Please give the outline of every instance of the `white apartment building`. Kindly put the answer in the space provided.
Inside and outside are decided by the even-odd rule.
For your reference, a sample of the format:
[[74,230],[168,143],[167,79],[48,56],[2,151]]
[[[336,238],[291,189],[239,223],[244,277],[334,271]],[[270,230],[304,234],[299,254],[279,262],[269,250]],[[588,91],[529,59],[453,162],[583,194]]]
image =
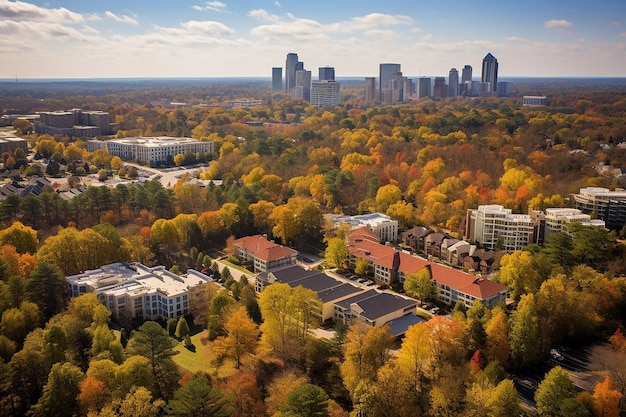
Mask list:
[[322,108],[327,107],[334,107],[340,104],[340,83],[333,80],[324,80],[320,81],[312,81],[310,101],[312,105]]
[[76,297],[89,292],[95,292],[98,298],[111,312],[114,319],[139,319],[150,320],[176,318],[189,313],[189,289],[203,283],[209,282],[213,279],[195,270],[188,270],[187,274],[179,276],[166,270],[164,266],[148,267],[138,263],[115,263],[79,274],[66,277],[71,297]]
[[372,213],[368,214],[351,216],[343,215],[328,215],[327,217],[332,220],[335,228],[341,223],[347,223],[354,229],[365,226],[368,226],[372,232],[376,235],[380,242],[396,242],[398,239],[398,221],[392,219],[387,215],[380,213]]
[[580,210],[572,208],[546,208],[545,213],[544,240],[552,233],[561,232],[570,233],[566,225],[570,223],[579,223],[583,225],[605,227],[605,221],[598,219],[591,219],[591,215],[582,213]]
[[530,215],[518,214],[512,214],[511,209],[507,209],[500,205],[482,205],[475,209],[468,210],[466,235],[470,241],[475,241],[481,243],[486,249],[495,249],[497,246],[506,251],[513,251],[518,250],[527,245],[533,243],[533,233],[534,231],[533,222]]
[[113,139],[105,141],[91,140],[87,142],[87,150],[92,152],[98,149],[107,149],[110,155],[118,156],[124,160],[133,160],[148,165],[158,165],[173,160],[174,156],[188,152],[194,153],[213,153],[215,144],[211,141],[199,141],[193,138],[157,137],[132,137],[128,138]]

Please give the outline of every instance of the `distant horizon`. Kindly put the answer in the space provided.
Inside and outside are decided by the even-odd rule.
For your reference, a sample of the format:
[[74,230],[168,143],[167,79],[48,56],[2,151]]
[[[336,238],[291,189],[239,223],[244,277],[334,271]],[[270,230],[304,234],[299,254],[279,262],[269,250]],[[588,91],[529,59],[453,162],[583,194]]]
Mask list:
[[[12,83],[14,84],[22,82],[28,83],[33,82],[42,82],[105,81],[115,81],[170,80],[254,80],[267,82],[271,82],[271,76],[208,76],[204,77],[184,76],[133,76],[125,77],[121,76],[119,77],[54,77],[12,78],[0,78],[0,83]],[[578,79],[589,80],[626,80],[626,76],[499,76],[498,79],[500,83],[511,80],[522,80],[526,79],[531,80],[551,79],[562,80],[574,80]],[[362,76],[336,76],[338,82],[342,80],[350,81],[363,80],[368,77],[378,78],[378,76],[366,75]],[[405,77],[413,79],[442,77],[442,75],[408,75]],[[479,81],[481,77],[473,77],[472,81]],[[312,81],[318,81],[315,77]],[[445,75],[444,78],[449,78]]]
[[450,69],[471,65],[479,77],[483,58],[490,52],[498,61],[500,74],[517,74],[521,77],[608,78],[626,77],[626,8],[618,1],[589,2],[580,0],[546,2],[539,0],[512,2],[505,8],[484,0],[468,4],[460,0],[424,0],[410,7],[406,2],[382,2],[371,0],[354,2],[281,0],[180,0],[174,3],[162,0],[89,2],[74,0],[0,0],[0,54],[6,58],[0,68],[0,78],[43,79],[197,78],[248,77],[270,77],[272,67],[284,67],[287,53],[296,53],[306,69],[316,73],[319,67],[333,66],[338,74],[378,74],[379,63],[400,63],[404,74],[448,74]]

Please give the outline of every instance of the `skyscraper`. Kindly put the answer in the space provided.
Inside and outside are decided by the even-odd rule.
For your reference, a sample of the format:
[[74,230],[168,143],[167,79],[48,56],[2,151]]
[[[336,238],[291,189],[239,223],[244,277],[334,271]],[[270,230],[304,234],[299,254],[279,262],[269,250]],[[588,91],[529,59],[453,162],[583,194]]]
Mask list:
[[426,77],[422,77],[418,79],[418,86],[417,88],[418,98],[430,97],[431,79]]
[[467,96],[471,94],[469,90],[471,85],[472,79],[472,66],[468,65],[465,65],[462,70],[462,76],[459,94],[462,96]]
[[456,68],[452,68],[449,73],[448,88],[448,96],[451,97],[455,97],[459,95],[459,81],[458,72]]
[[283,89],[282,78],[282,67],[273,67],[272,70],[272,90],[281,90]]
[[461,83],[466,83],[464,82],[472,81],[472,72],[473,70],[471,65],[465,65],[462,70],[462,76]]
[[384,100],[384,91],[390,89],[390,83],[394,74],[401,72],[401,65],[394,63],[381,63],[379,67],[379,98],[381,101]]
[[298,62],[298,55],[295,53],[288,53],[287,55],[285,67],[285,90],[288,94],[295,87],[296,75],[296,69]]
[[366,77],[365,80],[365,101],[368,103],[373,103],[376,99],[376,88],[375,77]]
[[311,71],[301,70],[296,70],[296,82],[295,89],[299,91],[295,95],[291,94],[293,98],[301,98],[307,101],[310,101],[311,83]]
[[433,97],[438,98],[445,98],[447,94],[447,90],[444,77],[436,77],[434,81],[433,92]]
[[490,82],[489,91],[492,92],[497,92],[498,63],[496,58],[490,53],[488,53],[483,60],[482,69],[481,82]]
[[318,76],[319,81],[335,81],[335,69],[334,67],[330,67],[326,66],[328,67],[320,67],[319,70],[319,78]]

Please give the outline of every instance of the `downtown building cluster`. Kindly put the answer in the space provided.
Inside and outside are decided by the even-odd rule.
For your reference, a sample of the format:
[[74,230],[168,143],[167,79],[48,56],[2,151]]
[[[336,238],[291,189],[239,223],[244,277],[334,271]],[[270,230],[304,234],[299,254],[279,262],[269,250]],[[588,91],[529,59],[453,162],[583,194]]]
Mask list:
[[467,96],[473,97],[489,95],[506,96],[508,83],[504,82],[498,82],[498,60],[489,52],[482,61],[481,81],[473,80],[473,69],[471,65],[465,65],[460,72],[455,68],[451,68],[447,79],[443,77],[437,77],[433,79],[429,77],[420,77],[416,79],[404,76],[401,70],[401,64],[395,63],[380,63],[379,68],[379,76],[377,81],[375,77],[365,77],[365,100],[369,103],[379,102],[385,104],[392,104],[409,101],[409,100],[429,97],[435,99],[440,99],[448,97]]
[[289,94],[292,98],[305,100],[317,107],[333,107],[339,105],[340,101],[340,83],[335,80],[335,69],[332,67],[320,67],[318,73],[318,80],[312,80],[312,71],[304,69],[304,63],[300,61],[296,53],[288,53],[285,65],[285,76],[283,82],[283,67],[272,67],[272,89],[277,91],[283,90]]

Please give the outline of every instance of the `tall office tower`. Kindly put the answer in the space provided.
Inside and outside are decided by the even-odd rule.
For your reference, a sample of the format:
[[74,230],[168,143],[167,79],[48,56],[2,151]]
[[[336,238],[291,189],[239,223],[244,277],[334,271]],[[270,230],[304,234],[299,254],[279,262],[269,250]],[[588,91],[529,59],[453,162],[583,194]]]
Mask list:
[[298,55],[295,53],[288,53],[287,55],[285,67],[285,90],[288,94],[295,87],[296,73],[296,68],[298,61]]
[[465,65],[462,70],[462,77],[461,82],[464,83],[468,81],[472,81],[472,72],[473,70],[471,65]]
[[417,88],[418,98],[430,97],[431,79],[426,77],[422,77],[418,79],[418,86]]
[[403,93],[404,101],[407,101],[413,98],[414,94],[414,89],[413,82],[412,78],[404,77],[403,82],[404,84],[403,89]]
[[436,77],[434,82],[433,91],[433,97],[438,98],[445,98],[446,96],[447,91],[447,87],[445,83],[445,78],[443,77]]
[[390,86],[391,79],[395,73],[401,72],[401,65],[393,63],[381,63],[379,67],[379,99],[384,101],[384,91],[389,90]]
[[508,92],[509,82],[504,82],[500,81],[497,85],[497,96],[500,97],[504,97],[508,95]]
[[313,81],[311,87],[311,104],[317,107],[333,107],[339,105],[340,101],[340,83],[333,80],[322,80],[318,81]]
[[311,71],[301,70],[296,70],[296,83],[295,88],[302,88],[301,97],[299,92],[297,97],[293,98],[301,98],[307,101],[310,101],[311,83]]
[[302,61],[298,61],[296,64],[296,71],[303,70],[304,70],[304,63]]
[[469,95],[469,92],[468,87],[470,84],[472,80],[472,66],[466,64],[462,70],[462,77],[461,82],[460,95],[464,96]]
[[390,84],[391,96],[391,100],[390,104],[393,104],[404,101],[404,96],[403,92],[404,84],[404,78],[401,72],[397,72],[393,74]]
[[490,86],[489,90],[496,93],[497,89],[498,63],[496,58],[490,53],[488,53],[483,60],[482,69],[481,82],[489,82]]
[[366,77],[365,80],[365,101],[368,103],[373,103],[376,99],[376,81],[375,77]]
[[451,97],[455,97],[459,95],[459,81],[458,72],[456,68],[452,68],[449,73],[448,88],[448,96]]
[[335,71],[334,67],[320,67],[319,70],[319,75],[318,77],[319,81],[326,81],[324,80],[331,81],[335,81]]
[[282,80],[282,67],[273,67],[272,70],[272,90],[281,90],[283,89]]

